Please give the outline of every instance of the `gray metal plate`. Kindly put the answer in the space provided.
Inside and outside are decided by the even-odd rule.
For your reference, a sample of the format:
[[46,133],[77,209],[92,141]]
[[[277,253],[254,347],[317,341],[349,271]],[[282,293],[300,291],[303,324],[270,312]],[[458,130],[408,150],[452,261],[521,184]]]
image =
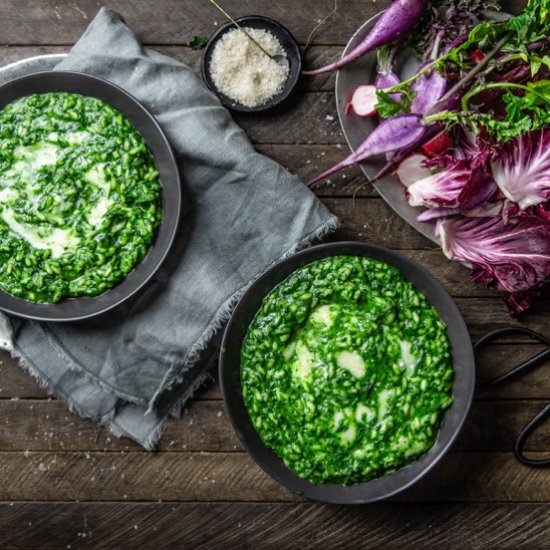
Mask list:
[[52,69],[65,58],[69,54],[62,53],[58,54],[47,54],[26,58],[12,63],[0,68],[0,85],[17,77],[23,76],[34,72],[50,70]]

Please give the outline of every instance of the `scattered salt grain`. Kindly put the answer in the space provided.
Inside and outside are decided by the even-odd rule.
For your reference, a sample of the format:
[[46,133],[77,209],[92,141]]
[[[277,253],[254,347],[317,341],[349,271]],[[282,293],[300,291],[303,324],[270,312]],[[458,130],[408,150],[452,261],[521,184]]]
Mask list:
[[[267,55],[245,34],[238,29],[233,29],[225,34],[215,46],[212,54],[210,71],[213,82],[217,89],[228,97],[244,106],[252,108],[261,106],[282,91],[289,74],[289,66],[288,61],[277,61]],[[262,29],[246,28],[247,32],[267,51],[272,55],[284,55],[285,51],[277,37],[269,31]]]

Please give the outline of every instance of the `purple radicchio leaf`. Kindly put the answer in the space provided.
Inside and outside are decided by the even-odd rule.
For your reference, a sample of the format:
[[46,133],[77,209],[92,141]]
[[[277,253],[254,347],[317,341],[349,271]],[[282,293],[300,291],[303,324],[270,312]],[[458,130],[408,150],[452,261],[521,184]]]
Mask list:
[[417,221],[422,222],[428,222],[455,215],[460,213],[460,209],[456,208],[432,207],[425,210],[417,216]]
[[448,258],[467,264],[473,269],[472,280],[476,282],[486,282],[488,287],[502,292],[512,316],[516,316],[530,307],[541,286],[550,273],[550,223],[538,215],[524,215],[510,218],[506,224],[500,216],[485,218],[467,218],[459,216],[437,222],[437,232],[441,239],[443,250]]
[[[480,199],[479,204],[469,209],[463,210],[456,208],[432,207],[425,210],[417,217],[417,221],[422,222],[427,222],[436,220],[459,214],[465,217],[484,217],[501,216],[503,212],[504,201],[494,197],[493,196],[491,201],[485,202],[487,198]],[[489,189],[489,185],[485,188]]]
[[[425,206],[431,208],[438,208],[457,209],[461,211],[473,209],[491,198],[498,189],[489,175],[487,169],[487,154],[483,153],[473,158],[461,160],[453,160],[447,168],[426,177],[410,185],[407,191],[410,206]],[[445,157],[445,162],[449,161]]]
[[507,199],[518,204],[522,210],[550,199],[550,131],[538,130],[524,134],[510,140],[498,147],[491,163],[492,174],[496,183]]

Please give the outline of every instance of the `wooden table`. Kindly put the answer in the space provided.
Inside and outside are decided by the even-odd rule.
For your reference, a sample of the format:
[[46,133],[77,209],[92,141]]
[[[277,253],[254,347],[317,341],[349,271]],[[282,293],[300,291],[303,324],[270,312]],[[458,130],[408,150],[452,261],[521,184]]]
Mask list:
[[[329,506],[306,501],[288,492],[263,473],[242,449],[227,420],[217,382],[198,394],[181,419],[170,423],[155,453],[146,452],[128,440],[120,440],[68,411],[64,404],[50,397],[6,354],[0,356],[0,515],[0,547],[76,548],[82,546],[180,548],[354,548],[372,546],[485,547],[550,547],[550,469],[530,469],[517,463],[511,451],[516,433],[550,399],[550,378],[543,367],[503,389],[478,394],[461,438],[432,474],[412,489],[387,503],[361,507]],[[354,206],[351,194],[365,180],[358,169],[351,169],[317,188],[318,195],[344,222],[339,237],[362,240],[395,249],[430,269],[455,299],[474,339],[487,330],[511,323],[503,302],[494,294],[470,282],[465,268],[446,260],[438,249],[395,215],[370,187],[362,187]],[[299,103],[284,115],[258,118],[235,117],[261,151],[277,160],[306,180],[348,152],[335,114],[333,74],[304,80]],[[84,30],[102,3],[93,0],[24,2],[0,0],[0,65],[35,54],[67,51]],[[121,13],[146,44],[199,68],[201,54],[182,45],[196,35],[209,35],[224,19],[204,0],[118,0],[106,2]],[[290,28],[302,45],[315,24],[332,9],[332,0],[225,0],[224,4],[234,15],[261,14],[275,18]],[[338,14],[323,28],[306,54],[306,61],[317,66],[336,57],[357,26],[389,2],[378,0],[341,0]],[[494,376],[541,348],[526,341],[508,341],[491,347],[479,363],[479,375]],[[523,319],[522,324],[549,335],[550,303],[543,300],[537,309]],[[550,423],[529,440],[528,450],[538,457],[550,450]],[[522,2],[509,2],[507,8],[517,12]]]

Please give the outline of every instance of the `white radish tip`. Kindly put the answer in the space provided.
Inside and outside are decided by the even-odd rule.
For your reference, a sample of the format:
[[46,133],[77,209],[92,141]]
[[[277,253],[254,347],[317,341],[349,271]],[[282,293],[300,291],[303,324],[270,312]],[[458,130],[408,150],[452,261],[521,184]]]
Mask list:
[[364,117],[375,115],[376,111],[375,107],[378,102],[377,89],[374,85],[360,85],[353,93],[351,100],[351,105],[355,114]]

